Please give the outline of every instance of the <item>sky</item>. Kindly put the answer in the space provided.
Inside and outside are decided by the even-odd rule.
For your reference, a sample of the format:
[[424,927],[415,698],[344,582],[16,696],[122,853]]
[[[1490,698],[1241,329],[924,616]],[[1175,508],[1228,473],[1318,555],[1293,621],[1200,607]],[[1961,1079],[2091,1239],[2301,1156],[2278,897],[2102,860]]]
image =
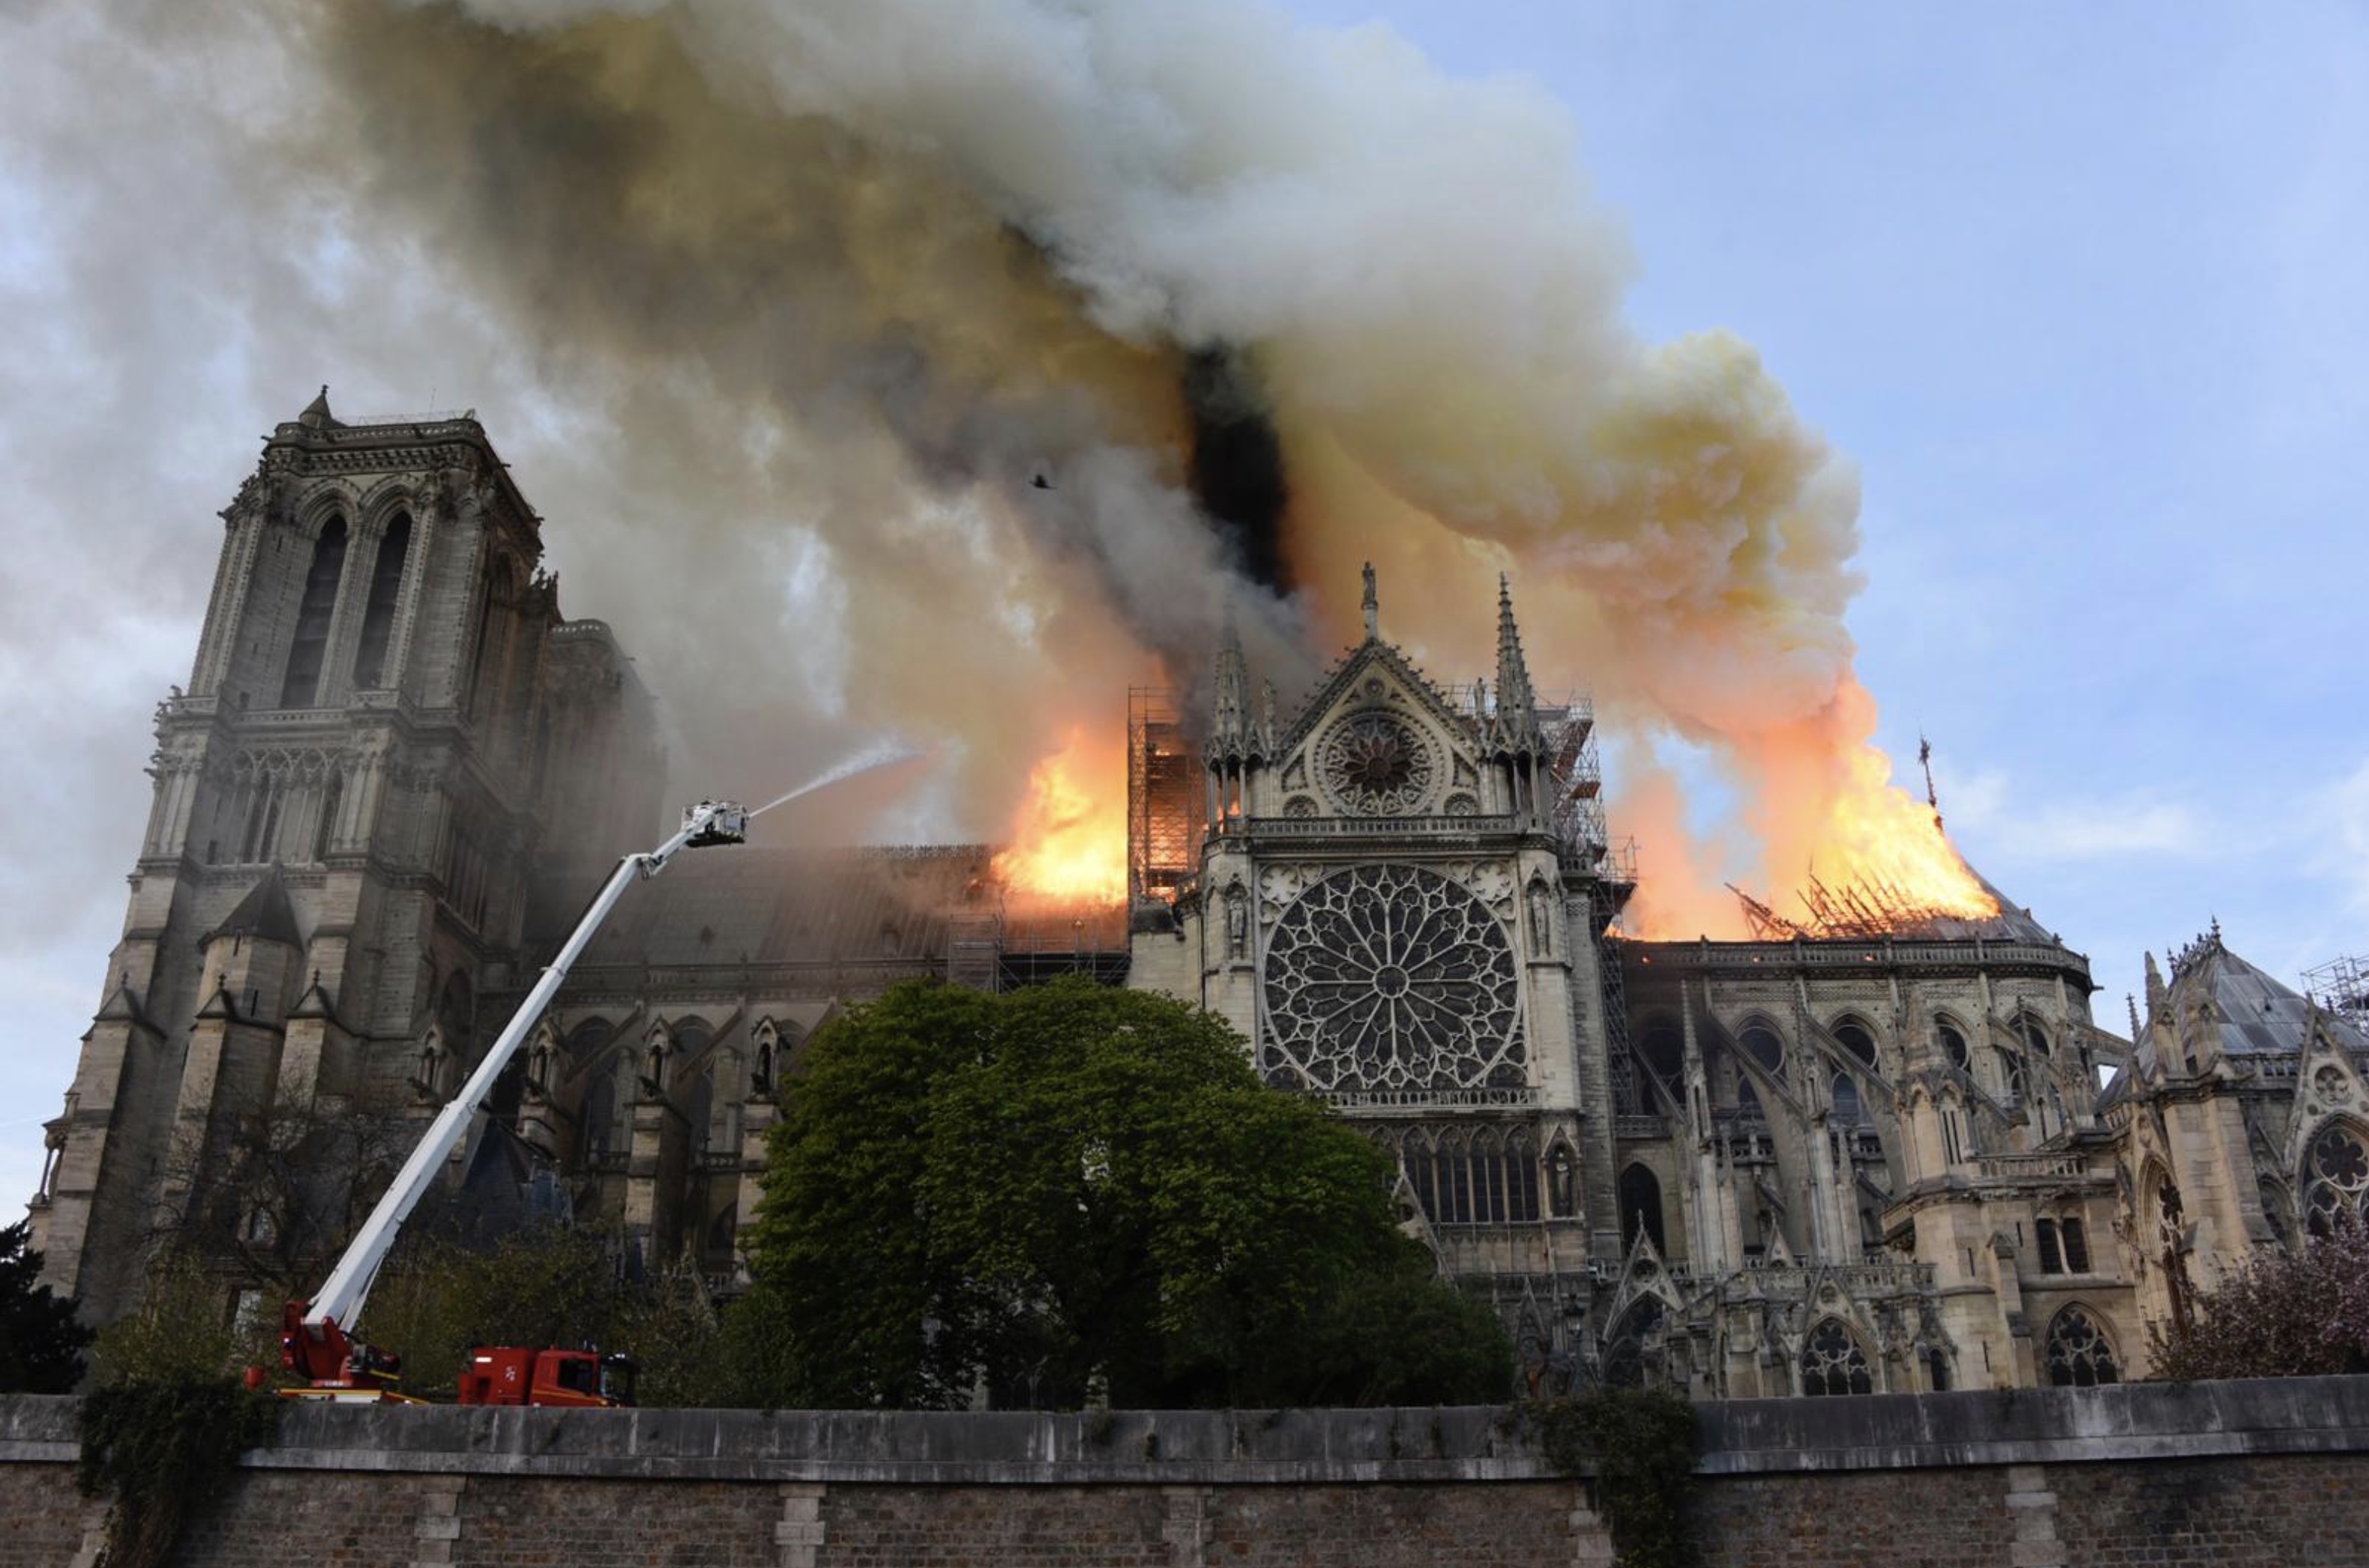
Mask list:
[[[1308,27],[1388,27],[1457,76],[1524,76],[1567,110],[1597,198],[1626,228],[1633,259],[1625,315],[1649,339],[1723,326],[1753,343],[1799,410],[1858,470],[1865,588],[1848,616],[1887,750],[1905,762],[1930,737],[1943,814],[1970,861],[2094,963],[2099,1022],[2119,1030],[2142,963],[2218,921],[2230,945],[2279,977],[2369,945],[2369,723],[2363,719],[2362,585],[2369,577],[2359,498],[2369,490],[2369,293],[2359,285],[2369,217],[2369,12],[2357,4],[1932,6],[1460,3],[1453,6],[1299,0],[1287,8]],[[188,673],[226,505],[265,431],[332,381],[343,412],[474,405],[509,411],[496,433],[527,490],[556,520],[595,504],[618,452],[570,464],[566,416],[537,393],[562,368],[503,351],[475,303],[395,265],[358,299],[349,238],[332,217],[284,211],[257,225],[236,175],[172,132],[136,65],[92,91],[107,36],[75,6],[0,0],[0,463],[11,478],[0,595],[0,979],[14,1001],[0,1034],[0,1212],[13,1213],[38,1181],[40,1121],[57,1115],[123,913],[124,881],[147,809],[151,706]],[[280,89],[232,31],[180,65],[232,108]],[[555,526],[551,560],[563,578],[596,574]],[[1619,830],[1622,755],[1614,750],[1607,792]]]

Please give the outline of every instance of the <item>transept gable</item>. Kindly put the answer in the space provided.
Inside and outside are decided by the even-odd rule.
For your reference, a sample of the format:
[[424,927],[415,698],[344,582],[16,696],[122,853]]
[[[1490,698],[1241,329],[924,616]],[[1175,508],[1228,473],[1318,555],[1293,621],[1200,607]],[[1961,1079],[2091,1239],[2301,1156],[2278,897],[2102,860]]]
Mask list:
[[[1321,684],[1277,741],[1278,773],[1286,788],[1332,812],[1356,814],[1359,801],[1386,797],[1398,803],[1389,815],[1448,811],[1452,796],[1464,795],[1466,812],[1477,812],[1480,750],[1471,722],[1425,674],[1390,644],[1371,638],[1350,653]],[[1356,773],[1364,752],[1404,743],[1408,732],[1430,754],[1408,760],[1419,775],[1379,795],[1360,783]],[[1367,715],[1375,717],[1362,728],[1357,725]]]
[[2312,1143],[2329,1122],[2343,1119],[2369,1127],[2369,1092],[2355,1063],[2336,1036],[2329,1015],[2314,1005],[2306,1020],[2304,1044],[2295,1074],[2296,1085],[2288,1118],[2286,1144],[2280,1168],[2288,1172],[2300,1171]]

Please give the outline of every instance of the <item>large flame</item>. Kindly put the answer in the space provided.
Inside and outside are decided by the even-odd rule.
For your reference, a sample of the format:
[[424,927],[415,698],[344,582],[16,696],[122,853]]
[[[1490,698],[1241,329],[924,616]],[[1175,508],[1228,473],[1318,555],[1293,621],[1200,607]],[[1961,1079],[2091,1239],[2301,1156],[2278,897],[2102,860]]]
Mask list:
[[1828,886],[1862,885],[1895,893],[1902,903],[1922,910],[1973,920],[1997,915],[2000,906],[1951,845],[1929,807],[1890,784],[1892,762],[1881,750],[1865,746],[1848,758],[1849,785],[1826,803],[1812,873]]
[[1013,829],[1013,846],[998,855],[994,869],[1009,889],[1024,898],[1113,905],[1126,902],[1126,768],[1120,734],[1105,735],[1080,724],[1070,730],[1061,750],[1039,761],[1031,773],[1028,790]]

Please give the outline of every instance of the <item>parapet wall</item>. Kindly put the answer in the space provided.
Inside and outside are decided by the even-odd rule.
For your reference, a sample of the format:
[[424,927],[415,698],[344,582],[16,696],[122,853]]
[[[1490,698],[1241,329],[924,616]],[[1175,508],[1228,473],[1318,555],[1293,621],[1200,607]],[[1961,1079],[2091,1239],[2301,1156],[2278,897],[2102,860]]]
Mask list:
[[[1547,1470],[1506,1412],[1490,1409],[979,1414],[648,1411],[586,1412],[303,1405],[290,1409],[277,1445],[247,1455],[234,1492],[196,1528],[179,1560],[186,1564],[675,1564],[886,1565],[1288,1564],[1608,1564],[1612,1551],[1578,1482]],[[1699,1534],[1709,1565],[1810,1565],[2305,1564],[2369,1562],[2369,1379],[2299,1380],[1704,1404]],[[0,1568],[90,1562],[97,1516],[73,1490],[74,1402],[24,1397],[0,1401]]]

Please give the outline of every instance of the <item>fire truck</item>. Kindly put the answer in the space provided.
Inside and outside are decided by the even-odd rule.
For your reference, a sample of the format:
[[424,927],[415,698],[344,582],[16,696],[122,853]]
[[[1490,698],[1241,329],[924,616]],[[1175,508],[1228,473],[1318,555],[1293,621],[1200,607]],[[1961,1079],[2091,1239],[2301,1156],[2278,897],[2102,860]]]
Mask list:
[[[656,876],[684,848],[745,842],[750,813],[736,802],[704,801],[685,809],[681,830],[655,849],[624,857],[503,1031],[456,1094],[441,1110],[312,1299],[289,1301],[283,1313],[282,1364],[302,1382],[280,1391],[288,1396],[374,1402],[416,1402],[398,1391],[400,1359],[366,1344],[349,1332],[405,1222],[468,1129],[469,1122],[618,901],[635,882]],[[494,1346],[473,1348],[460,1383],[461,1404],[614,1406],[632,1403],[633,1365],[630,1358],[592,1350]]]

